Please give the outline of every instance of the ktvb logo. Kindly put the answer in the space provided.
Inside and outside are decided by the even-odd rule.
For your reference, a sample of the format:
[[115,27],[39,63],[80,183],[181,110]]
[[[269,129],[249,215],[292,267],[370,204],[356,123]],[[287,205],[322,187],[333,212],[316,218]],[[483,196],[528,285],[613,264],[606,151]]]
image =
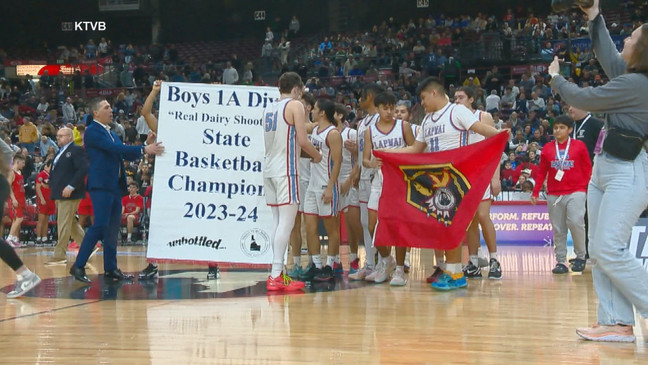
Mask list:
[[106,31],[106,21],[75,21],[73,22],[62,22],[61,27],[62,31]]

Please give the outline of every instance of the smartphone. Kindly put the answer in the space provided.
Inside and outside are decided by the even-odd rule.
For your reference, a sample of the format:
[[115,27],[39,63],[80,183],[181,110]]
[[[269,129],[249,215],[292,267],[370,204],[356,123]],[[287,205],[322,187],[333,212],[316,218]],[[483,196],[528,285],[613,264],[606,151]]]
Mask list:
[[560,75],[568,79],[570,76],[571,78],[571,71],[572,67],[571,62],[559,62],[560,69],[559,71]]

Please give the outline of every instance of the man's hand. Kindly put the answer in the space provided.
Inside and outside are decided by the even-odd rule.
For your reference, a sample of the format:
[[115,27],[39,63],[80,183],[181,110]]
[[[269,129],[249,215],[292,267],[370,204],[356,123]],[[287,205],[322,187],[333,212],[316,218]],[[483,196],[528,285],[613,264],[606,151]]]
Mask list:
[[150,130],[147,136],[146,143],[148,145],[155,143],[156,137],[157,137],[155,132],[151,131]]
[[533,196],[530,199],[530,200],[532,204],[532,205],[536,205],[538,198]]
[[155,143],[147,145],[144,150],[146,154],[149,154],[160,155],[165,152],[164,151],[165,149],[161,142],[155,142]]
[[548,68],[548,72],[550,75],[559,74],[560,72],[560,67],[559,63],[560,61],[558,57],[559,56],[554,56],[554,58]]
[[62,192],[62,196],[65,198],[69,198],[71,195],[73,191],[73,190],[68,187],[65,187]]
[[354,140],[349,139],[344,142],[344,148],[345,148],[351,152],[353,153],[357,153],[357,142]]
[[322,197],[323,202],[327,204],[332,202],[333,194],[332,189],[328,188],[322,193],[321,199]]

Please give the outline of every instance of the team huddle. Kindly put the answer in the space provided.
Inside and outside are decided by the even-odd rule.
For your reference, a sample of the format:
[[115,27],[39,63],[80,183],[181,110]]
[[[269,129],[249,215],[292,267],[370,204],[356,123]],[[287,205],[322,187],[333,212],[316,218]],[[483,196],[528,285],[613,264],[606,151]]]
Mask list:
[[[383,185],[380,159],[372,155],[372,149],[399,153],[417,153],[450,150],[483,140],[498,133],[489,114],[474,109],[475,96],[471,88],[460,88],[455,95],[456,103],[451,103],[440,80],[430,77],[420,83],[418,94],[427,114],[420,127],[409,123],[410,111],[407,105],[398,101],[394,94],[375,84],[365,86],[360,97],[360,107],[367,115],[357,123],[357,130],[348,126],[346,106],[327,99],[314,100],[310,94],[303,92],[304,86],[299,75],[288,71],[279,78],[280,99],[264,110],[265,146],[266,150],[264,176],[267,203],[272,209],[274,228],[272,233],[273,257],[272,270],[267,282],[268,291],[289,291],[303,289],[305,281],[328,282],[344,272],[339,253],[340,241],[340,212],[344,212],[349,248],[349,279],[380,283],[390,280],[390,285],[401,286],[406,284],[409,267],[409,248],[395,246],[393,257],[391,246],[372,246],[373,238],[378,222],[378,207]],[[500,192],[499,171],[496,171],[467,233],[470,261],[462,266],[462,246],[447,251],[435,250],[436,268],[427,281],[436,290],[451,290],[467,286],[466,277],[482,277],[481,268],[488,265],[488,278],[501,279],[501,269],[498,261],[494,227],[489,217],[491,198]],[[323,222],[328,238],[327,262],[322,262],[318,229],[319,219]],[[304,269],[301,260],[301,229],[302,215],[304,220],[309,261]],[[490,261],[479,256],[479,226],[481,226],[490,256]],[[284,273],[284,257],[290,242],[294,265],[289,273]],[[363,240],[367,260],[360,266],[357,246]]]

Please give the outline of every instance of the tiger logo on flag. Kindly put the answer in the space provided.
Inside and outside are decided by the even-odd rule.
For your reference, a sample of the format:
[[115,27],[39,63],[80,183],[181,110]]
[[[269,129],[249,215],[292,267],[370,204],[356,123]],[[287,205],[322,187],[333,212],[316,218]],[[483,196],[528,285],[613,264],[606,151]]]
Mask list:
[[453,219],[461,202],[471,187],[466,177],[450,163],[445,164],[406,166],[399,166],[407,183],[407,203],[415,207],[422,212],[447,226],[452,224]]

